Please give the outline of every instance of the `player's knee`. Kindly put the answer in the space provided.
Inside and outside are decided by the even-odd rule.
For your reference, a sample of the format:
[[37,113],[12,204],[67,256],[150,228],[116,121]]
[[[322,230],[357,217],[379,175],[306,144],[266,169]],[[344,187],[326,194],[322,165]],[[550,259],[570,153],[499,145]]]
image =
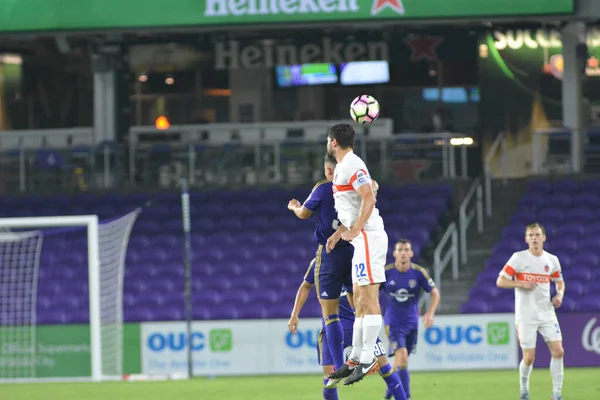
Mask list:
[[406,349],[398,349],[395,353],[395,367],[401,369],[406,369],[408,366],[408,358],[407,354]]
[[527,365],[532,365],[535,359],[535,349],[528,349],[524,351],[523,352],[523,362]]
[[554,358],[563,358],[564,354],[564,350],[562,346],[563,345],[558,345],[551,348],[551,356]]

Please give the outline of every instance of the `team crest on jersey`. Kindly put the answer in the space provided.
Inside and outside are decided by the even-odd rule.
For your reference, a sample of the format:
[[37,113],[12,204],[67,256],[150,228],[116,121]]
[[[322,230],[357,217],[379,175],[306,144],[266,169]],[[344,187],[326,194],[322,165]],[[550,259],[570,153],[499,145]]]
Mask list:
[[416,285],[416,280],[412,279],[408,282],[410,288],[414,288]]
[[548,272],[549,272],[550,269],[548,265],[545,265],[544,268],[545,271]]

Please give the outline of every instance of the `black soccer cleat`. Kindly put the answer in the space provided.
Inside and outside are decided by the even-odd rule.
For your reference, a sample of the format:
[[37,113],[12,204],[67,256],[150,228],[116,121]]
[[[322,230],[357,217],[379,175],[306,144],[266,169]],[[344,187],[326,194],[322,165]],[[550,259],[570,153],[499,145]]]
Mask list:
[[329,380],[325,387],[335,387],[341,380],[350,376],[354,370],[359,364],[358,360],[348,359],[345,364],[328,376]]
[[365,377],[369,375],[373,374],[379,371],[379,366],[377,360],[373,360],[373,363],[360,364],[356,366],[353,370],[351,374],[344,382],[345,386],[351,385],[360,381]]

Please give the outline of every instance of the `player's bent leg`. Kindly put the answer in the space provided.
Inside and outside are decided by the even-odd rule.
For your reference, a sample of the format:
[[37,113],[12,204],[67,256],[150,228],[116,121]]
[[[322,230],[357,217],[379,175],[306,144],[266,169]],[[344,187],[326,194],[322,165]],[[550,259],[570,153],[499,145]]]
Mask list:
[[550,372],[552,380],[553,389],[552,392],[552,400],[562,400],[562,396],[561,394],[563,382],[564,374],[564,364],[563,360],[564,356],[564,351],[562,341],[551,341],[547,343],[551,353]]
[[326,377],[335,370],[334,369],[333,365],[324,365],[323,368],[324,378],[323,399],[326,400],[338,400],[338,396],[337,389],[336,387],[331,388],[327,387],[328,380],[330,380]]
[[531,373],[533,368],[533,363],[535,359],[535,348],[522,348],[523,357],[519,365],[520,381],[520,400],[530,400],[529,396],[530,378]]
[[358,283],[353,283],[353,300],[355,307],[355,314],[356,316],[353,329],[352,340],[352,351],[350,356],[348,362],[352,361],[353,363],[357,364],[359,360],[362,351],[363,345],[363,319],[364,315],[363,310],[360,303],[361,299]]
[[401,382],[406,394],[407,398],[410,398],[410,376],[408,370],[408,351],[406,347],[402,347],[397,349],[394,354],[394,371],[398,376]]
[[548,346],[551,354],[550,371],[552,382],[552,400],[562,400],[562,395],[561,395],[564,373],[564,366],[563,361],[564,351],[562,343],[562,333],[557,319],[552,320],[544,323],[539,326],[539,332],[544,339]]
[[386,383],[388,389],[387,389],[385,397],[386,399],[407,400],[408,397],[400,379],[390,364],[385,354],[385,347],[378,337],[375,347],[375,354],[376,356],[380,374]]
[[520,381],[520,400],[529,400],[529,383],[535,357],[535,353],[538,325],[530,324],[517,325],[517,337],[523,353],[523,357],[519,365]]
[[344,364],[344,348],[343,344],[344,340],[344,336],[343,329],[339,315],[339,299],[329,300],[320,299],[328,342],[330,352],[334,362],[335,371]]

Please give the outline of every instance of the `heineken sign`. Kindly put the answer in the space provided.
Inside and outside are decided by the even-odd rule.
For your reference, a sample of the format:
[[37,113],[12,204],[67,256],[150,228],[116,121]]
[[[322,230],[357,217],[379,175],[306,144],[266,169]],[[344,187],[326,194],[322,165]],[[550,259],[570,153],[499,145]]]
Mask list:
[[574,0],[500,0],[496,1],[474,0],[178,0],[174,1],[158,0],[83,0],[79,1],[33,0],[0,1],[0,32],[23,31],[44,31],[143,28],[231,26],[247,24],[328,23],[348,21],[352,22],[382,20],[394,21],[463,18],[556,15],[572,14],[574,10]]
[[387,60],[389,56],[388,44],[383,41],[370,42],[338,41],[325,36],[319,43],[291,44],[273,44],[271,40],[253,44],[243,44],[235,40],[216,43],[214,55],[216,69],[229,69],[271,67],[278,65],[285,65],[329,62],[339,64],[345,62],[367,60]]

